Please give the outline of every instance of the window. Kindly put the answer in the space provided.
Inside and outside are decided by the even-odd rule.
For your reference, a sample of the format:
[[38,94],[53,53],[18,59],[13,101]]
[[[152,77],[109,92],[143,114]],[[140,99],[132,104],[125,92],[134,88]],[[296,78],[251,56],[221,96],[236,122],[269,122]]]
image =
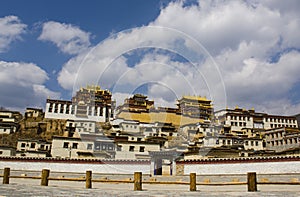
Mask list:
[[130,152],[134,152],[134,146],[130,146],[129,149]]
[[3,151],[0,151],[0,155],[3,154]]
[[69,105],[66,105],[66,114],[69,114],[70,110],[69,111],[70,107]]
[[255,142],[256,146],[258,146],[259,145],[258,141]]
[[229,140],[227,140],[227,144],[230,145],[231,143],[231,141]]
[[122,151],[122,146],[117,146],[117,151]]
[[144,152],[145,151],[145,147],[141,146],[139,152]]
[[58,113],[58,105],[59,104],[55,105],[54,109],[54,113]]
[[63,113],[64,109],[64,106],[62,105],[60,105],[60,113]]
[[73,149],[77,149],[78,147],[78,143],[73,143],[72,146]]
[[25,147],[26,145],[26,143],[21,143],[21,147]]
[[108,145],[108,150],[113,150],[113,148],[114,150],[113,145]]
[[219,144],[219,140],[217,138],[216,143],[217,144]]
[[46,146],[42,144],[40,148],[41,148],[43,151],[45,147]]
[[69,148],[69,143],[68,142],[64,142],[63,147],[64,148]]
[[93,144],[87,144],[87,150],[91,150],[93,148]]
[[249,143],[247,142],[249,141],[245,141],[245,144],[247,147]]
[[35,143],[31,143],[30,149],[31,148],[35,148]]
[[137,138],[137,141],[141,141],[143,139],[141,138]]
[[100,116],[103,116],[103,109],[104,108],[100,107]]

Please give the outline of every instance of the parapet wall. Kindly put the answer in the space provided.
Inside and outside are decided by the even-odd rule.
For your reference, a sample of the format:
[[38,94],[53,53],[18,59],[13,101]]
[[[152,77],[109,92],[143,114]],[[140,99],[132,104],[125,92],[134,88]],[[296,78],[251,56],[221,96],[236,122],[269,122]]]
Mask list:
[[259,174],[277,174],[296,173],[300,173],[300,156],[283,156],[281,157],[272,157],[250,158],[224,158],[212,159],[192,160],[178,161],[177,165],[183,166],[182,174],[187,175],[191,173],[202,174],[245,174],[248,172],[255,172]]
[[0,169],[7,167],[11,168],[11,170],[41,171],[43,169],[50,169],[50,171],[61,172],[84,172],[90,169],[93,173],[126,174],[134,174],[134,172],[141,172],[144,174],[150,174],[150,160],[109,160],[87,159],[67,159],[45,158],[40,158],[8,157],[0,157]]
[[[277,174],[300,173],[300,156],[285,156],[281,157],[272,157],[250,158],[227,158],[209,159],[191,160],[177,161],[176,164],[177,175],[188,175],[191,173],[206,175],[235,174],[245,174],[248,172],[255,172],[259,174]],[[134,172],[141,172],[144,174],[150,174],[151,164],[150,160],[112,160],[90,159],[68,159],[46,158],[40,158],[8,157],[0,157],[0,170],[8,166],[12,170],[40,171],[45,168],[57,172],[84,172],[90,169],[93,173],[116,174],[134,174]]]

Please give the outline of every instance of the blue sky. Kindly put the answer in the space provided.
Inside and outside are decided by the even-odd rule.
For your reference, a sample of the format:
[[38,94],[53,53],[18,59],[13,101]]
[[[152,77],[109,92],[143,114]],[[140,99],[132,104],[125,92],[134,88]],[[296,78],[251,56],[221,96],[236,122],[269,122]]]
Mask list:
[[64,63],[73,56],[62,53],[52,43],[42,42],[37,40],[41,32],[41,24],[48,21],[54,21],[71,24],[91,33],[92,35],[90,41],[93,46],[105,39],[113,32],[118,32],[126,29],[144,25],[155,19],[159,13],[160,7],[166,5],[167,1],[154,0],[150,1],[131,0],[127,1],[113,0],[92,0],[88,2],[68,0],[61,1],[57,0],[49,1],[31,0],[27,1],[17,0],[5,0],[1,2],[0,12],[2,17],[12,15],[17,16],[21,22],[27,25],[26,31],[20,40],[11,43],[8,50],[0,54],[1,60],[8,61],[34,62],[46,70],[50,78],[45,84],[51,86],[52,90],[65,92],[57,83],[55,74],[51,74],[53,70],[59,70]]
[[300,71],[300,41],[297,34],[300,30],[300,3],[296,0],[282,1],[278,0],[218,1],[178,1],[156,0],[147,1],[135,0],[106,0],[76,1],[2,0],[0,9],[0,105],[15,110],[23,110],[27,107],[44,107],[46,98],[69,99],[77,88],[89,84],[97,84],[112,91],[117,103],[122,103],[123,99],[137,92],[145,93],[156,102],[156,106],[175,106],[176,102],[182,95],[201,95],[213,100],[216,109],[239,106],[248,109],[253,107],[257,110],[270,113],[291,115],[300,113],[299,75]]

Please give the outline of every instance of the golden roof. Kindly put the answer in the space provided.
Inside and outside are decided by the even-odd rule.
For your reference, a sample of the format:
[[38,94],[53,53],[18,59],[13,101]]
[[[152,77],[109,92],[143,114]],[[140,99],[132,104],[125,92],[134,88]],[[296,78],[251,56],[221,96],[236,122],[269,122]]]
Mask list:
[[196,100],[207,101],[211,101],[206,98],[207,97],[196,96],[183,96],[182,99]]

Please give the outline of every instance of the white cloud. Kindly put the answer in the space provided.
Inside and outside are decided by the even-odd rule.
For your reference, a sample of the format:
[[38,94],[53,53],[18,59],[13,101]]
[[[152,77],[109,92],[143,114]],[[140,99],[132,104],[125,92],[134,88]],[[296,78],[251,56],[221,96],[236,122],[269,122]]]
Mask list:
[[[282,55],[278,62],[272,63],[267,62],[263,60],[251,59],[246,59],[242,65],[240,70],[228,72],[224,71],[225,79],[227,90],[228,96],[232,102],[239,104],[245,105],[249,105],[251,100],[251,105],[260,105],[261,103],[281,101],[283,97],[287,99],[287,98],[292,87],[299,82],[299,78],[300,70],[299,66],[300,60],[300,53],[295,51]],[[273,111],[273,108],[268,110]],[[288,111],[283,109],[286,113]]]
[[9,47],[10,43],[13,42],[13,41],[21,38],[20,35],[25,32],[27,25],[26,25],[22,23],[21,22],[17,16],[6,16],[2,18],[0,18],[0,53],[6,51]]
[[52,91],[46,88],[44,84],[48,78],[47,73],[39,67],[32,63],[28,63],[10,62],[0,61],[0,93],[1,91],[0,100],[0,106],[4,106],[8,108],[23,111],[25,107],[40,107],[44,108],[45,104],[45,101],[48,96],[54,98],[58,98],[60,94]]
[[41,34],[38,39],[40,40],[53,42],[61,51],[65,53],[75,55],[73,54],[78,54],[86,50],[90,45],[90,33],[84,31],[80,29],[80,28],[73,25],[61,23],[53,21],[50,21],[43,24],[43,29]]
[[[182,63],[175,61],[171,61],[169,55],[156,55],[149,52],[142,52],[145,56],[133,67],[128,67],[127,60],[123,55],[146,50],[150,47],[156,48],[169,54],[182,56],[188,62],[194,62],[198,60],[200,56],[204,59],[208,56],[197,43],[192,40],[186,35],[178,31],[167,28],[155,27],[142,27],[126,32],[122,32],[106,40],[95,47],[88,53],[78,55],[65,64],[59,75],[58,80],[62,87],[75,90],[79,87],[88,83],[99,83],[106,88],[111,88],[115,83],[122,88],[119,91],[125,90],[131,93],[138,87],[146,83],[160,83],[176,92],[176,95],[190,94],[196,93],[200,94],[196,87],[194,91],[188,91],[188,88],[194,87],[193,84],[201,83],[204,79],[201,79],[201,73],[196,65]],[[210,70],[215,79],[218,79],[218,74],[214,65]],[[184,41],[197,50],[192,51],[186,47]],[[199,57],[193,54],[200,53]],[[200,79],[196,83],[194,83],[196,79]],[[181,84],[175,85],[177,83]]]
[[[267,1],[200,1],[198,5],[184,6],[181,1],[172,2],[162,10],[157,18],[147,26],[136,28],[113,36],[100,43],[89,52],[83,53],[67,62],[61,71],[58,79],[63,88],[70,89],[93,82],[101,82],[107,89],[115,83],[119,86],[118,93],[132,93],[133,89],[145,83],[152,83],[148,90],[149,97],[160,98],[170,103],[173,97],[167,95],[194,94],[206,95],[212,99],[217,107],[224,107],[224,102],[231,107],[237,105],[248,107],[257,107],[268,110],[269,112],[289,114],[295,111],[290,109],[298,109],[298,104],[287,98],[293,88],[299,83],[300,59],[299,55],[300,43],[296,32],[300,32],[300,14],[294,7],[289,11],[290,6],[277,1],[273,2]],[[163,55],[152,54],[144,56],[134,67],[128,67],[126,58],[121,55],[146,47],[152,47],[162,49],[171,52]],[[193,66],[187,63],[174,61],[166,56],[176,53],[187,59]],[[274,107],[280,102],[281,107]],[[298,5],[295,0],[291,2]],[[212,60],[207,51],[212,55]],[[263,102],[266,107],[261,107]],[[226,93],[223,85],[225,83]]]

